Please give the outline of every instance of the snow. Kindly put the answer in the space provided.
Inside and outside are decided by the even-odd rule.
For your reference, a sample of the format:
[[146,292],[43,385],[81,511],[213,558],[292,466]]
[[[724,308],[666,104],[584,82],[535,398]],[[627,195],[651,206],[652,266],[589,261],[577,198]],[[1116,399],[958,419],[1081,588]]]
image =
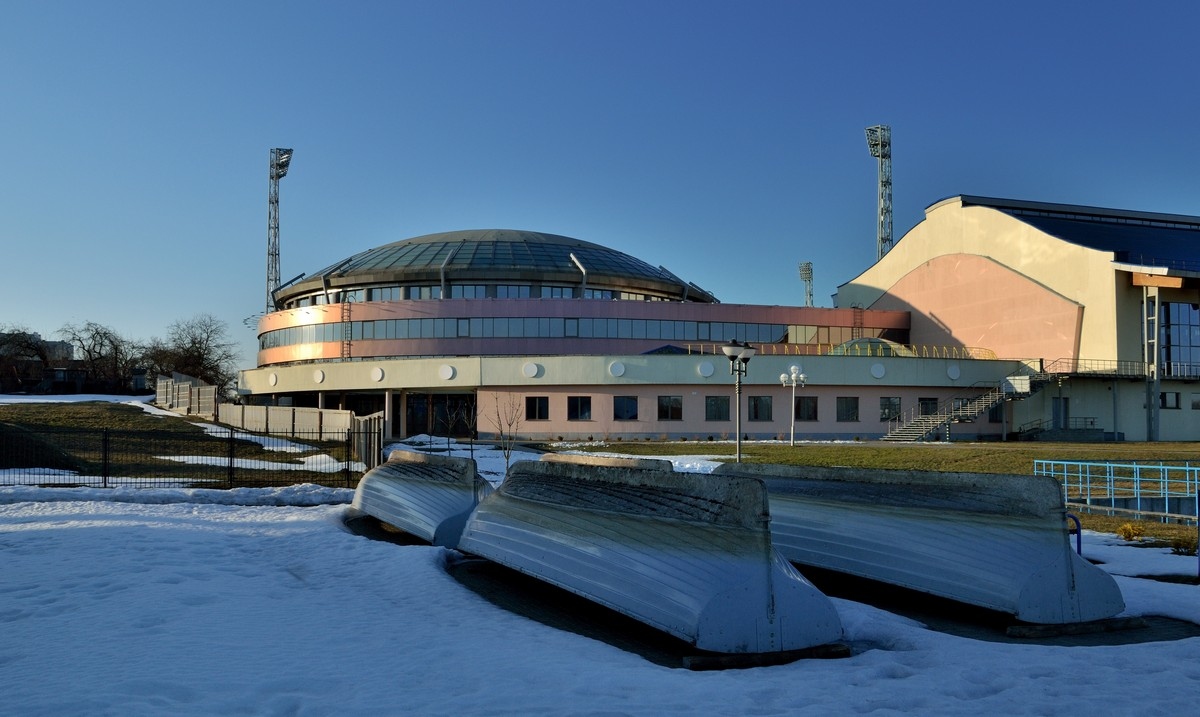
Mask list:
[[[601,641],[548,626],[496,606],[455,580],[445,568],[455,551],[374,541],[348,532],[341,519],[352,491],[308,485],[281,489],[190,489],[0,488],[0,680],[4,686],[0,715],[657,715],[1006,714],[1176,715],[1191,712],[1200,693],[1200,638],[1099,647],[1070,647],[989,642],[936,632],[910,619],[856,602],[835,599],[853,656],[837,660],[804,660],[780,666],[706,672],[667,668]],[[1140,574],[1196,574],[1196,559],[1131,545],[1111,535],[1084,532],[1084,554],[1118,576],[1130,615],[1166,615],[1200,624],[1200,587],[1129,577]],[[474,446],[473,457],[491,474],[504,474],[501,452]],[[678,468],[710,471],[713,462],[701,457],[671,457]],[[454,445],[454,455],[469,455],[470,446]]]

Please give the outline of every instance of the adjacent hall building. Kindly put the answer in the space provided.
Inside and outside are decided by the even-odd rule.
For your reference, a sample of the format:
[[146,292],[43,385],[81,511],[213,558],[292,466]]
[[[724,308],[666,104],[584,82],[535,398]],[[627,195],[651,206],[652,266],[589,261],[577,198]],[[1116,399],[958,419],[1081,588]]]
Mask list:
[[[276,292],[277,309],[260,320],[257,368],[243,371],[238,385],[250,402],[349,409],[360,415],[383,412],[388,437],[428,434],[489,437],[503,433],[530,440],[733,439],[735,432],[734,378],[722,347],[735,340],[757,349],[742,380],[741,427],[746,439],[912,439],[994,439],[1033,436],[1137,440],[1193,440],[1200,425],[1200,251],[1200,218],[962,196],[940,201],[892,250],[864,273],[839,287],[835,308],[722,304],[715,295],[665,269],[601,245],[552,234],[507,230],[459,231],[406,239],[349,256]],[[806,376],[802,387],[780,383],[794,365]]]

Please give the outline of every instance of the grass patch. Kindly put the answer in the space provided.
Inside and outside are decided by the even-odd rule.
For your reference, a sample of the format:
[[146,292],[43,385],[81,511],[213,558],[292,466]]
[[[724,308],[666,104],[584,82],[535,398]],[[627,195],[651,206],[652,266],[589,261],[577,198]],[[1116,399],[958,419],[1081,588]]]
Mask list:
[[[304,482],[343,487],[347,482],[346,474],[290,469],[286,466],[302,464],[305,457],[326,454],[339,461],[347,460],[345,442],[314,441],[278,438],[274,440],[307,446],[303,452],[283,452],[269,449],[254,441],[210,435],[197,423],[180,417],[153,415],[136,406],[105,402],[18,404],[0,406],[0,468],[47,468],[71,470],[83,476],[110,476],[148,486],[161,478],[193,487],[230,487],[228,460],[264,462],[279,468],[234,468],[232,486],[278,486]],[[208,457],[218,465],[170,460],[178,456]],[[359,473],[351,473],[351,483],[358,480]],[[108,429],[108,443],[104,445],[104,429]]]
[[[1027,442],[985,443],[934,443],[900,444],[877,442],[847,443],[805,443],[792,447],[786,444],[742,442],[743,462],[838,467],[992,473],[1029,475],[1035,460],[1185,463],[1200,461],[1200,447],[1194,443],[1045,443]],[[719,460],[734,460],[735,447],[731,444],[700,441],[634,442],[595,444],[572,444],[572,450],[603,452],[617,452],[643,456],[710,455]]]
[[[1200,461],[1200,447],[1194,443],[1038,443],[1034,442],[897,444],[878,442],[844,443],[804,443],[794,446],[778,443],[742,442],[743,462],[810,466],[1031,475],[1034,460],[1137,462],[1162,462],[1180,464]],[[621,453],[642,456],[708,455],[717,460],[734,461],[735,446],[727,442],[687,441],[641,442],[630,441],[595,445],[571,444],[571,450]],[[1129,523],[1144,536],[1146,547],[1175,547],[1181,540],[1186,550],[1187,535],[1195,543],[1196,527],[1178,524],[1083,513],[1078,515],[1084,528],[1098,532],[1116,534],[1121,525]]]
[[57,470],[79,471],[83,469],[83,463],[70,454],[38,435],[21,426],[0,422],[0,469],[17,468],[45,468]]

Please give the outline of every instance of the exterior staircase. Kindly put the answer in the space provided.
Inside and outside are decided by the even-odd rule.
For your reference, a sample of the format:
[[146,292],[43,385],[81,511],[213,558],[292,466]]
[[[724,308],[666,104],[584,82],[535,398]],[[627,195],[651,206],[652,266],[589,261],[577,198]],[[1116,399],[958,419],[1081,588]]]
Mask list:
[[1006,400],[1014,397],[1025,398],[1037,392],[1051,380],[1045,373],[1029,376],[1028,387],[1016,384],[1010,380],[1001,383],[984,394],[967,397],[957,397],[941,401],[935,412],[921,413],[919,409],[914,409],[910,414],[895,421],[889,432],[879,440],[891,442],[914,442],[926,440],[943,430],[951,423],[971,420],[989,411]]

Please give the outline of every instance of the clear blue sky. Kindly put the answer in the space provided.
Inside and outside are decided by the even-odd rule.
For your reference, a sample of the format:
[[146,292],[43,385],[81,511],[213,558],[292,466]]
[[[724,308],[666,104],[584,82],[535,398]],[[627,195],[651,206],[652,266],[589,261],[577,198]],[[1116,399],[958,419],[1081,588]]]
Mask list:
[[513,228],[557,233],[609,246],[665,267],[731,303],[796,304],[804,299],[797,264],[814,262],[816,305],[829,306],[836,287],[866,269],[875,259],[876,164],[866,148],[864,127],[885,122],[893,127],[895,234],[898,241],[936,200],[960,193],[1200,215],[1196,141],[1199,4],[1188,2],[776,2],[513,0],[486,2],[69,2],[8,0],[0,15],[0,325],[19,325],[51,337],[66,322],[96,321],[137,340],[165,335],[170,323],[207,311],[226,321],[252,366],[254,337],[241,320],[264,309],[268,149],[293,146],[296,158],[281,185],[281,276],[285,280],[371,247],[426,233],[477,228]]

